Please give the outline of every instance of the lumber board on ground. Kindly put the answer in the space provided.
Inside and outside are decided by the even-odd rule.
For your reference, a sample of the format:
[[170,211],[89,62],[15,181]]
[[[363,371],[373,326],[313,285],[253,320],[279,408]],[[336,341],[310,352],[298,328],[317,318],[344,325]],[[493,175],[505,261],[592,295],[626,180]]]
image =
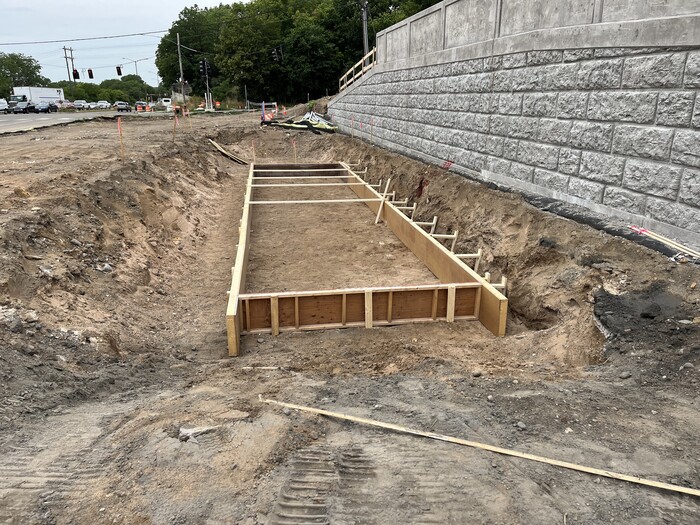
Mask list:
[[[479,319],[484,326],[496,336],[505,336],[507,307],[508,301],[506,297],[465,264],[456,256],[388,201],[382,206],[381,217],[398,238],[425,264],[442,283],[456,283],[473,282],[480,283],[482,287],[480,302]],[[370,199],[382,196],[377,191],[368,186],[351,186],[350,189],[355,192],[359,199],[368,199],[366,204],[375,213],[379,212],[380,202]],[[340,163],[348,169],[349,173],[354,173],[346,164]]]
[[692,488],[660,482],[639,477],[614,472],[606,469],[602,469],[549,458],[483,443],[472,441],[437,433],[413,429],[398,425],[332,411],[277,401],[269,399],[264,399],[259,395],[260,403],[272,404],[305,412],[353,422],[394,431],[451,443],[505,455],[581,472],[659,489],[700,497],[700,490]]
[[230,152],[217,143],[211,139],[209,139],[210,142],[217,150],[230,159],[239,164],[247,165],[248,164],[245,160]]

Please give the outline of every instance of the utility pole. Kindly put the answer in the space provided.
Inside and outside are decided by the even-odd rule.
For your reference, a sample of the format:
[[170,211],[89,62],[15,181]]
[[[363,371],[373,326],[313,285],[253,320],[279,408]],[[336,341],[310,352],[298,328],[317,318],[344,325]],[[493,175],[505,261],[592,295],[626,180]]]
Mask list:
[[74,62],[73,49],[71,48],[69,48],[71,56],[70,55],[71,65],[71,69],[74,70],[75,70]]
[[183,99],[183,105],[185,104],[184,83],[184,75],[183,70],[180,43],[179,31],[176,36],[177,36],[178,57],[179,61],[180,75],[180,82],[181,92]]
[[[72,96],[75,97],[75,80],[72,74],[72,69],[74,69],[73,62],[74,64],[73,57],[73,48],[69,48],[63,47],[67,70],[69,83],[71,83],[72,87]],[[71,67],[68,63],[69,57],[71,62]],[[70,57],[67,55],[70,50]]]
[[245,108],[247,111],[249,108],[248,98],[247,91],[247,86],[248,85],[244,84]]
[[[65,58],[69,82],[72,82],[72,76],[70,68],[68,61],[68,48],[64,47],[63,46],[64,54],[64,58]],[[72,48],[71,51],[72,53]]]
[[364,56],[365,56],[369,53],[368,34],[368,0],[363,0],[362,7],[363,38]]

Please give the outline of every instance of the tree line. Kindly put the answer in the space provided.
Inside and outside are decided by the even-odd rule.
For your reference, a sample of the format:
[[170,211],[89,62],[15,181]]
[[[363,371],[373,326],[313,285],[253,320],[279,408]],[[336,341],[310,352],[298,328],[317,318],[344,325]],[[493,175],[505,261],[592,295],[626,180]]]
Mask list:
[[0,98],[7,98],[11,95],[13,87],[28,86],[63,88],[65,97],[70,100],[85,100],[89,101],[106,100],[112,102],[119,100],[130,102],[138,100],[145,100],[146,94],[153,94],[163,90],[150,86],[137,75],[125,75],[121,78],[105,80],[98,84],[83,82],[70,82],[66,80],[52,83],[48,78],[41,76],[41,67],[38,61],[31,57],[18,53],[0,53]]
[[[138,75],[128,75],[96,84],[87,82],[51,81],[41,75],[41,66],[34,58],[18,53],[0,53],[0,98],[7,98],[15,86],[61,87],[69,100],[122,100],[130,102],[143,99],[150,93],[166,92],[180,80],[177,40],[178,32],[180,37],[184,78],[194,95],[204,95],[205,82],[200,73],[200,61],[207,60],[211,68],[209,82],[215,100],[236,99],[242,102],[246,90],[250,101],[275,100],[284,103],[301,102],[337,92],[339,77],[363,56],[361,3],[366,0],[253,0],[206,8],[192,7],[183,9],[157,47],[156,65],[163,84],[157,87],[149,86]],[[374,46],[377,32],[434,4],[438,0],[371,0],[369,4],[368,31],[370,49]]]
[[[207,60],[211,67],[210,85],[215,99],[236,98],[243,101],[245,89],[250,100],[274,100],[286,103],[304,101],[337,92],[339,77],[363,56],[361,0],[253,0],[247,3],[240,2],[209,8],[190,7],[183,10],[168,32],[161,40],[157,50],[156,65],[165,85],[178,83],[180,75],[177,47],[177,33],[180,37],[184,77],[195,94],[204,94],[205,82],[200,73],[201,60]],[[369,39],[371,48],[379,31],[434,4],[438,0],[371,0],[369,7]]]

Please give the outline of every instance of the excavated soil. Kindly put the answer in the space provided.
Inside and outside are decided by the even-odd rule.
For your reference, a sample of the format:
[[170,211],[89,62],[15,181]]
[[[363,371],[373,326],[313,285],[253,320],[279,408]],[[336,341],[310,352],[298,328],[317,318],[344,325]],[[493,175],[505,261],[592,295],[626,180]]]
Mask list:
[[[346,137],[258,128],[256,114],[183,120],[173,140],[173,120],[156,118],[123,118],[125,158],[121,160],[115,121],[94,121],[3,136],[0,179],[0,524],[317,524],[463,523],[504,524],[699,523],[700,499],[578,473],[436,441],[341,422],[261,403],[258,396],[328,409],[699,489],[700,270],[620,236],[625,226],[568,209],[565,219],[522,198]],[[373,184],[392,176],[393,191],[418,203],[416,220],[439,216],[438,232],[459,231],[458,252],[485,251],[480,270],[508,278],[509,314],[507,336],[495,339],[475,321],[242,337],[242,357],[226,358],[225,308],[248,169],[220,156],[205,139],[212,138],[239,155],[262,162],[291,162],[294,139],[300,161],[359,161]],[[435,278],[361,204],[322,210],[267,206],[254,216],[248,287],[256,291],[431,282]],[[285,198],[307,190],[281,191]]]

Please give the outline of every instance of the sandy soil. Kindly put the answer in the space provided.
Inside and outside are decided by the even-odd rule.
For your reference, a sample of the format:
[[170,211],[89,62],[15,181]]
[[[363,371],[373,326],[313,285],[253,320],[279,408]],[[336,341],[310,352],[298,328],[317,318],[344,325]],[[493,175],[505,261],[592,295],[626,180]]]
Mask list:
[[[255,116],[198,117],[178,128],[174,143],[172,120],[124,119],[126,158],[121,162],[114,120],[97,121],[4,136],[0,177],[0,524],[102,524],[467,523],[502,524],[699,523],[700,500],[437,442],[324,419],[259,403],[258,396],[331,409],[700,489],[698,400],[700,359],[700,270],[629,241],[534,207],[519,196],[490,189],[445,171],[342,137],[258,129]],[[416,199],[421,220],[440,216],[439,232],[460,230],[459,252],[485,250],[482,270],[509,277],[510,314],[507,337],[494,338],[475,322],[243,337],[243,356],[226,359],[224,313],[247,171],[222,157],[205,141],[208,136],[245,157],[264,161],[290,161],[295,138],[300,160],[361,160],[372,182],[392,175],[399,196]],[[259,213],[254,224],[251,281],[255,290],[333,286],[357,277],[358,283],[433,279],[430,274],[364,211],[296,214],[270,209]]]

